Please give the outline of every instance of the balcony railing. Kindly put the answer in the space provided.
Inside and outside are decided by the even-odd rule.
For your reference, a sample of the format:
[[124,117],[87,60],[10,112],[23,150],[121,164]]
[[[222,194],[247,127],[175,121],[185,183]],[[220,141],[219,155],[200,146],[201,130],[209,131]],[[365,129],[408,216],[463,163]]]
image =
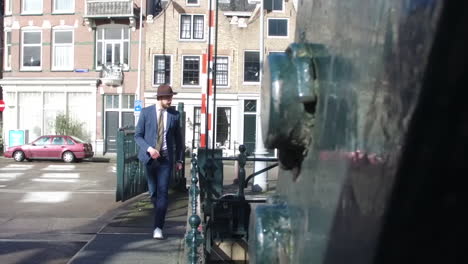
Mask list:
[[122,84],[123,80],[122,66],[113,64],[109,64],[111,65],[102,65],[102,69],[100,73],[100,78],[101,82],[105,85],[112,86],[118,86]]
[[102,18],[123,17],[135,17],[134,6],[134,0],[86,0],[85,17],[90,18]]

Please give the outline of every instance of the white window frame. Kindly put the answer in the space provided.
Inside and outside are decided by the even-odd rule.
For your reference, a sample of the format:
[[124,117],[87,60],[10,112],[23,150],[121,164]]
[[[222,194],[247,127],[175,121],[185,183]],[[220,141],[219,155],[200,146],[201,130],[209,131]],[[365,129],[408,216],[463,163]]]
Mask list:
[[[51,63],[52,65],[51,69],[54,71],[70,71],[74,69],[74,31],[73,29],[65,28],[54,28],[52,32],[52,59]],[[55,64],[55,48],[58,47],[65,47],[67,46],[71,47],[71,51],[72,51],[70,55],[71,57],[71,61],[70,65],[67,66],[69,67],[57,67]],[[71,32],[72,36],[72,40],[71,44],[55,44],[55,33],[58,32]]]
[[152,65],[152,85],[153,87],[157,87],[162,84],[156,84],[155,82],[155,78],[154,74],[155,70],[155,61],[156,57],[161,56],[169,57],[170,59],[170,75],[168,84],[172,86],[173,72],[173,56],[170,54],[153,54]]
[[[267,37],[270,38],[289,38],[289,19],[287,18],[278,18],[274,17],[276,18],[268,18],[267,21]],[[286,36],[270,36],[269,33],[270,21],[272,20],[285,20],[286,22],[286,27],[287,33],[286,31]]]
[[4,5],[5,3],[5,15],[12,15],[12,10],[13,0],[5,0]]
[[196,0],[196,3],[189,3],[189,0],[186,0],[186,6],[200,6],[200,0]]
[[26,5],[25,2],[28,1],[34,1],[32,0],[22,0],[21,10],[21,14],[43,14],[43,0],[37,0],[35,1],[39,1],[41,5],[40,9],[36,10],[29,11],[25,11],[25,9],[24,9]]
[[[5,29],[4,34],[4,43],[5,47],[3,57],[4,55],[4,70],[9,71],[11,70],[11,65],[12,59],[11,61],[12,51],[12,30],[10,29]],[[7,35],[10,34],[10,43],[7,42]],[[9,57],[8,55],[9,52]]]
[[75,0],[68,0],[72,2],[72,8],[70,9],[56,9],[56,4],[58,0],[54,0],[53,3],[53,14],[63,14],[74,13],[75,11]]
[[[182,87],[193,88],[200,88],[202,85],[201,71],[203,66],[202,65],[202,60],[201,55],[191,55],[187,54],[181,56],[181,85]],[[183,83],[184,81],[184,58],[187,57],[198,57],[199,59],[199,84],[195,85],[188,85]]]
[[[20,70],[25,71],[41,71],[42,69],[43,64],[43,60],[42,43],[43,43],[42,36],[43,38],[42,30],[38,29],[22,29],[21,32],[21,51],[20,66]],[[41,40],[39,44],[27,44],[27,47],[40,47],[40,66],[25,66],[23,65],[24,59],[23,61],[24,55],[24,50],[25,46],[24,41],[24,34],[27,33],[36,33],[34,32],[39,32],[41,36]]]
[[[274,9],[271,11],[276,12],[284,12],[285,10],[285,2],[286,1],[282,0],[282,9]],[[273,1],[273,8],[274,6],[274,0]]]
[[[243,52],[243,56],[242,73],[242,77],[243,85],[259,85],[260,83],[260,77],[262,76],[259,76],[259,81],[245,81],[245,61],[246,55],[245,57],[246,52],[255,52],[260,53],[260,51],[258,50],[244,50]],[[260,62],[260,57],[259,59],[259,64]],[[259,75],[261,74],[259,70]],[[261,67],[260,65],[259,69],[260,71],[260,67]]]
[[[225,85],[219,85],[216,81],[216,87],[219,88],[229,88],[230,86],[230,57],[228,56],[224,56],[220,55],[222,56],[217,56],[217,59],[222,58],[226,58],[227,60],[227,84]],[[213,79],[215,79],[215,76],[213,76]],[[214,57],[213,58],[214,60]]]
[[[122,65],[122,70],[129,70],[130,66],[131,55],[130,53],[131,49],[130,34],[130,29],[123,26],[117,27],[104,27],[96,29],[96,37],[95,48],[96,56],[95,60],[96,70],[101,70],[102,66],[98,64],[98,42],[102,42],[102,50],[101,54],[102,58],[102,63],[105,64],[106,48],[106,44],[121,44],[120,55],[122,59],[122,63],[123,63],[124,59],[125,49],[124,51],[125,46],[124,43],[127,42],[128,44],[128,64],[123,64]],[[122,38],[118,40],[116,39],[105,39],[105,34],[105,30],[110,29],[114,29],[116,28],[122,30]],[[124,29],[128,31],[128,39],[125,39],[123,33]],[[99,39],[97,34],[102,33],[102,39]],[[104,31],[101,31],[102,28]]]
[[[204,42],[206,38],[206,28],[207,24],[206,19],[206,15],[204,14],[188,14],[184,13],[179,15],[179,28],[178,33],[179,41],[189,41]],[[203,34],[203,38],[199,39],[194,39],[193,35],[194,31],[193,32],[194,18],[196,16],[202,16],[203,18],[203,31],[202,29]],[[182,38],[181,34],[182,28],[182,17],[185,16],[189,16],[191,17],[190,22],[190,38]]]

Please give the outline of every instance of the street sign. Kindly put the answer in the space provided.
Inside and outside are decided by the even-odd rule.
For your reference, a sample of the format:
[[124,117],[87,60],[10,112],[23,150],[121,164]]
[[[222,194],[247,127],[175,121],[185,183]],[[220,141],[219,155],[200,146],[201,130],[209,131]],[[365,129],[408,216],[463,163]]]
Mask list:
[[0,100],[0,112],[4,112],[3,111],[5,108],[5,102],[2,100]]
[[141,111],[142,109],[142,101],[140,100],[135,100],[134,103],[134,111],[137,112]]

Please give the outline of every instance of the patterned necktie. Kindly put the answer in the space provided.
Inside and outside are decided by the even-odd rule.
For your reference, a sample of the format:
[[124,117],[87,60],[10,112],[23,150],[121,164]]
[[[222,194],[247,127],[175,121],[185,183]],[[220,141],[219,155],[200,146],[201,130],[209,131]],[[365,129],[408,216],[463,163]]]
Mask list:
[[163,113],[164,113],[163,109],[158,110],[160,111],[158,119],[158,134],[157,141],[156,150],[160,151],[163,143],[164,133],[164,123],[163,119],[164,117]]

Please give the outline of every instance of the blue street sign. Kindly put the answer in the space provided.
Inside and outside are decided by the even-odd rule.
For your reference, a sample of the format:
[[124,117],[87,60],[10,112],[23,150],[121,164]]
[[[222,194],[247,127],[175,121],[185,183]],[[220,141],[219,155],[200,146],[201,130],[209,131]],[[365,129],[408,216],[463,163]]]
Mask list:
[[134,103],[134,111],[141,111],[142,109],[142,101],[140,100],[135,100]]

